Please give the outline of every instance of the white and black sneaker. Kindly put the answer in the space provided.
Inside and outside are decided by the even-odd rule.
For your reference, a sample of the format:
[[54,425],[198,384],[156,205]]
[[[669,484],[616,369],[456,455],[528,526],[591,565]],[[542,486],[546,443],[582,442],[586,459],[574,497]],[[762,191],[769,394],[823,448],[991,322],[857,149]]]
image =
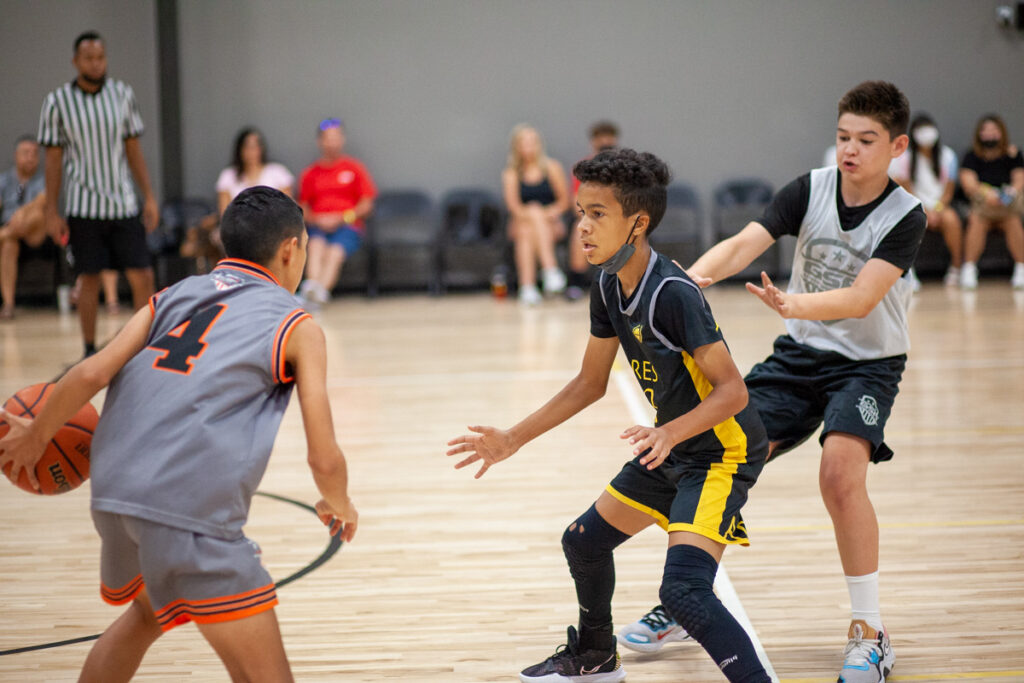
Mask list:
[[658,605],[637,621],[623,628],[617,636],[618,642],[629,649],[646,653],[655,652],[661,649],[666,643],[689,640],[691,636],[670,616],[662,605]]
[[616,648],[609,651],[597,650],[580,650],[578,634],[574,627],[569,626],[567,630],[567,643],[559,646],[555,653],[542,662],[524,669],[520,674],[520,680],[527,683],[617,683],[626,679],[626,673],[622,666]]

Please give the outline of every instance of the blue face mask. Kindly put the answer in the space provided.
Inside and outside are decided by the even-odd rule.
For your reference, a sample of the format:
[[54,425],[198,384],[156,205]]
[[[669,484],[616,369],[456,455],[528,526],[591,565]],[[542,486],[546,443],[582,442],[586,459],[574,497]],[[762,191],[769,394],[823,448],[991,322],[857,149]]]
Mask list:
[[629,240],[636,228],[639,219],[639,215],[633,225],[627,238],[625,243],[606,261],[595,265],[608,275],[613,275],[620,271],[625,265],[635,252],[635,246]]

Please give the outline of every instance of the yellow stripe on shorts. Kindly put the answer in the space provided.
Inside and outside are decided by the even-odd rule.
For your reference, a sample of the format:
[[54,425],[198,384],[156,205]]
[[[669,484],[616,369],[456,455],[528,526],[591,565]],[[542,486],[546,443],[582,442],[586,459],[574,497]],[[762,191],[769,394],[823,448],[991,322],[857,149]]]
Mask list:
[[[722,462],[712,464],[705,481],[697,507],[697,512],[693,523],[695,527],[707,529],[720,529],[725,512],[727,500],[732,490],[733,478],[738,469],[738,465],[747,462],[747,437],[733,415],[712,429],[724,448]],[[704,400],[711,392],[713,387],[690,355],[683,350],[681,353],[684,365],[689,373],[700,399]]]

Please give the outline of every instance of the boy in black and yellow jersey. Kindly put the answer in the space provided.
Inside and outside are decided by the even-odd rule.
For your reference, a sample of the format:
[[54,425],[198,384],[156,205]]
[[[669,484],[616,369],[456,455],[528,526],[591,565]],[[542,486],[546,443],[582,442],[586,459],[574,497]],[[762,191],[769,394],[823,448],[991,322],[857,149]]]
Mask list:
[[579,374],[541,408],[507,431],[485,426],[469,427],[473,433],[452,439],[448,455],[467,454],[457,468],[481,462],[477,477],[536,437],[578,413],[603,395],[620,343],[643,390],[658,413],[655,427],[633,425],[622,433],[634,456],[587,511],[568,526],[563,536],[563,547],[576,587],[579,604],[579,631],[569,626],[567,645],[544,661],[521,672],[522,681],[622,681],[625,677],[616,650],[611,611],[614,582],[613,549],[654,522],[668,532],[668,550],[660,597],[671,615],[705,648],[730,681],[769,681],[748,636],[711,590],[726,544],[748,544],[740,510],[764,463],[769,442],[757,414],[747,406],[747,390],[700,289],[682,270],[650,248],[648,236],[664,215],[669,169],[652,154],[625,149],[604,152],[577,164],[573,172],[582,183],[577,198],[582,243],[588,261],[602,269],[591,291],[591,335]]

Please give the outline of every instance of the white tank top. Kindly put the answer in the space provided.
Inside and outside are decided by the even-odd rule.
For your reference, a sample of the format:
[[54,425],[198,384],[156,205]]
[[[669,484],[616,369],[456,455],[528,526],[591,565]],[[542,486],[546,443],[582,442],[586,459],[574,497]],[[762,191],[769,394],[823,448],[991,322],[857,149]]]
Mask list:
[[[821,292],[850,286],[885,236],[921,202],[901,188],[896,188],[853,230],[845,231],[841,228],[836,199],[838,169],[834,166],[813,170],[810,175],[810,197],[807,211],[799,231],[788,291],[792,293]],[[878,359],[907,353],[910,346],[906,313],[912,293],[910,281],[904,275],[894,284],[875,308],[863,319],[852,318],[828,321],[787,319],[785,324],[789,335],[798,342],[822,350],[837,352],[853,360]]]

